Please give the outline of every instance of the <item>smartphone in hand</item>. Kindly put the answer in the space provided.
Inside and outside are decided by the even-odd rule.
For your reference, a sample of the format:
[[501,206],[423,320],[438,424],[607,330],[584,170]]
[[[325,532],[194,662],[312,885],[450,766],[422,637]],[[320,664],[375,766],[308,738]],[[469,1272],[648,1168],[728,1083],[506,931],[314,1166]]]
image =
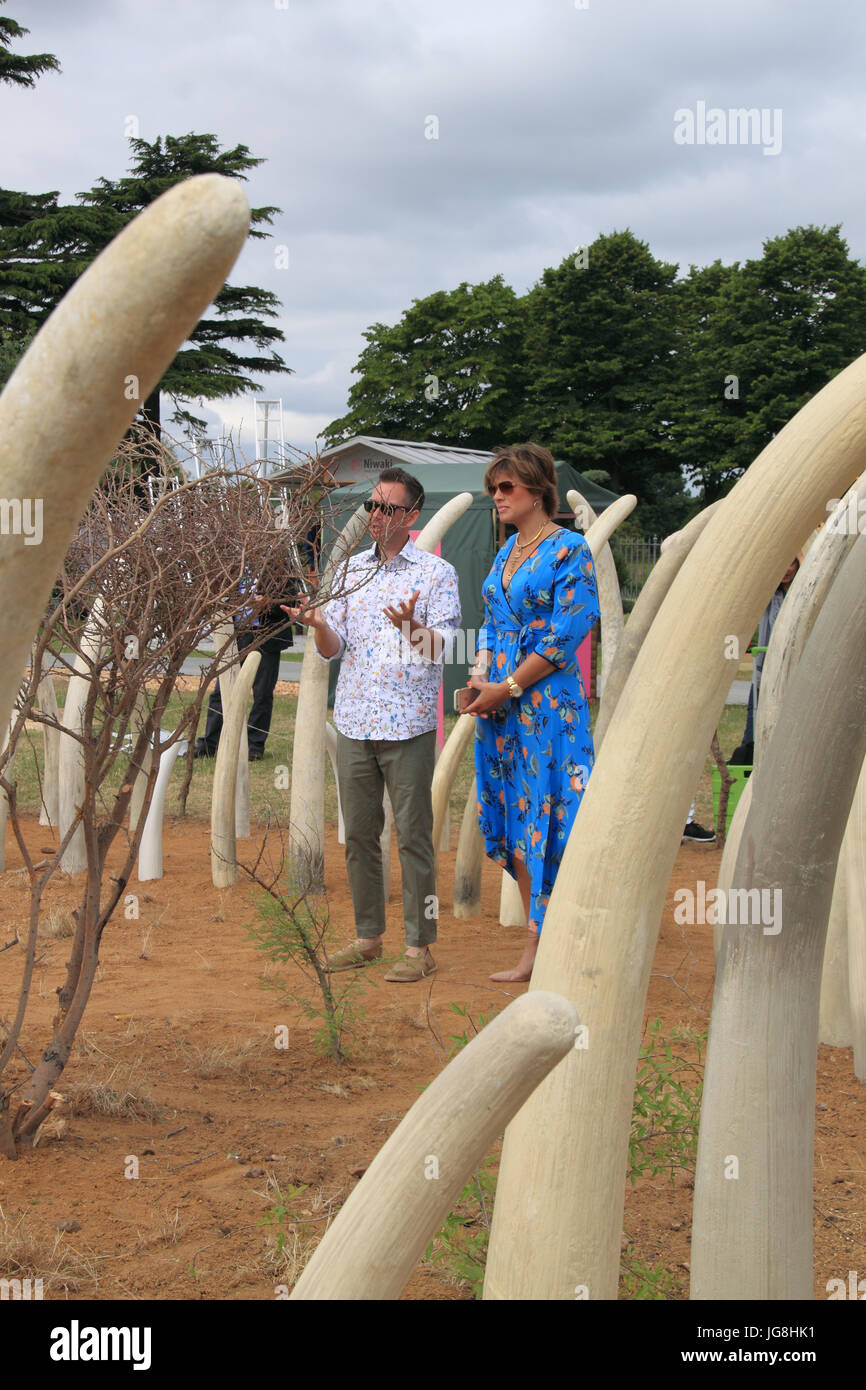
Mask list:
[[454,695],[454,710],[456,714],[460,715],[464,712],[466,707],[474,701],[479,691],[473,687],[464,686],[455,690]]

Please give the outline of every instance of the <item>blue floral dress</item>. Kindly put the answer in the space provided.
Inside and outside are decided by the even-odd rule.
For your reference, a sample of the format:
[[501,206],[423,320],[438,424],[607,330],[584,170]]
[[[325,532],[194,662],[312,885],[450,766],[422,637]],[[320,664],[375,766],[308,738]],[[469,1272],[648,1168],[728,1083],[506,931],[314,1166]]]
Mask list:
[[506,591],[502,584],[502,570],[515,541],[512,537],[498,553],[484,584],[485,622],[478,639],[478,649],[493,652],[490,680],[502,681],[534,652],[558,667],[486,719],[477,719],[475,754],[479,823],[487,855],[514,876],[514,860],[525,863],[531,884],[529,928],[539,933],[557,872],[594,758],[588,706],[577,660],[577,648],[600,617],[593,560],[583,536],[562,529],[543,540],[534,554],[516,570]]

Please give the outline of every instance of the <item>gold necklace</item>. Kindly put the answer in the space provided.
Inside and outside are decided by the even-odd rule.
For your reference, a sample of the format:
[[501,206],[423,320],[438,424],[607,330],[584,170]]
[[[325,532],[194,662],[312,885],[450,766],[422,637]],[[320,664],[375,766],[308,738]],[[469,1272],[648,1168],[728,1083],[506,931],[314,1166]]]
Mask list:
[[529,540],[521,545],[516,536],[512,549],[504,565],[502,578],[503,588],[507,588],[513,575],[523,562],[521,552],[531,546],[538,540],[542,533],[550,523],[548,518],[542,525],[538,532]]
[[521,552],[537,541],[549,523],[549,521],[545,520],[537,533],[531,538],[522,544],[516,536],[515,538],[515,547],[518,552]]

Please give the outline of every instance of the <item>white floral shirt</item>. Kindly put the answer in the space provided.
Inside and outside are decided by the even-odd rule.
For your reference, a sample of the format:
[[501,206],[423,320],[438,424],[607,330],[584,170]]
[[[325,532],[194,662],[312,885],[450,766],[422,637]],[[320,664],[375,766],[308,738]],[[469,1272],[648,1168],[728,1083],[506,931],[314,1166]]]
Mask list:
[[[442,666],[461,620],[456,570],[440,557],[421,550],[409,539],[399,554],[378,567],[374,546],[349,559],[345,587],[362,586],[324,606],[323,615],[342,643],[332,660],[342,659],[335,697],[334,724],[349,739],[404,740],[436,729]],[[384,614],[383,609],[408,599],[415,590],[420,591],[414,612],[415,620],[443,637],[443,648],[437,661],[416,650]]]

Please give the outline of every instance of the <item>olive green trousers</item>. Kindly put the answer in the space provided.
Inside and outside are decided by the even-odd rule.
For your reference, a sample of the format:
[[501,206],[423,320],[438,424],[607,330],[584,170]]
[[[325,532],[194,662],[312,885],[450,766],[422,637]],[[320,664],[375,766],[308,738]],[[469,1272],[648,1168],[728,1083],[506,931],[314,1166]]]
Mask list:
[[373,938],[385,932],[385,896],[380,838],[384,824],[383,792],[387,789],[393,810],[402,878],[403,911],[407,946],[420,947],[436,941],[438,912],[432,835],[433,817],[431,793],[435,753],[435,730],[404,740],[359,740],[348,738],[338,731],[337,772],[346,842],[346,865],[355,916],[355,927],[358,938]]

